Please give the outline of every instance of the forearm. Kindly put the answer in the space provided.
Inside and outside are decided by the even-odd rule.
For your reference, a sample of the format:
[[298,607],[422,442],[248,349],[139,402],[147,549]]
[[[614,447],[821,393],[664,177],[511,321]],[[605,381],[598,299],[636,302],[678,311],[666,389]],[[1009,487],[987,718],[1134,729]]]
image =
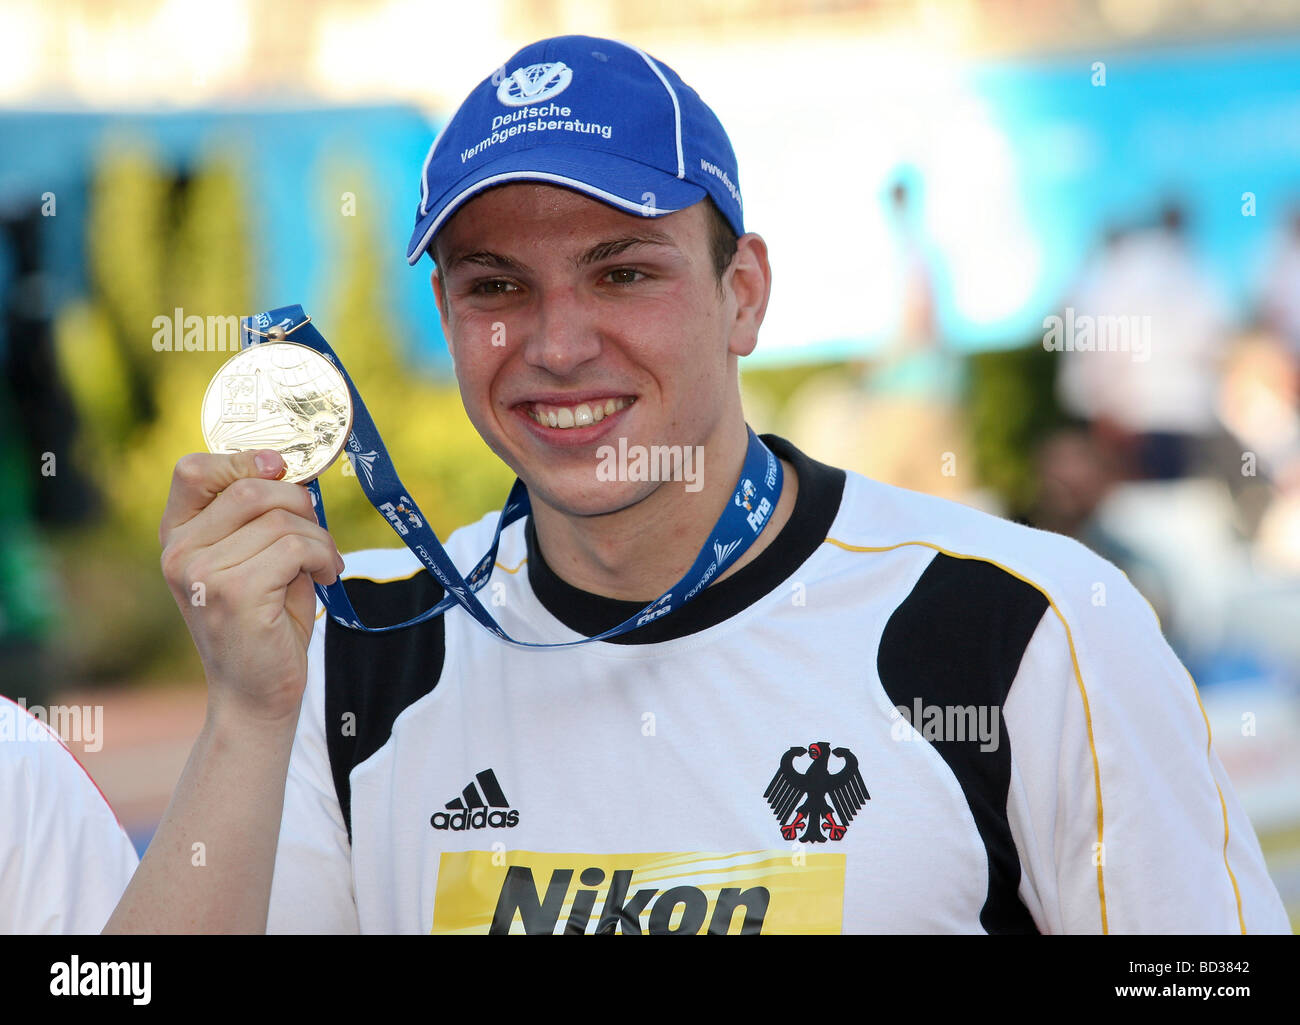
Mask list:
[[297,716],[269,721],[216,713],[211,710],[155,836],[107,926],[105,933],[264,933],[286,780]]

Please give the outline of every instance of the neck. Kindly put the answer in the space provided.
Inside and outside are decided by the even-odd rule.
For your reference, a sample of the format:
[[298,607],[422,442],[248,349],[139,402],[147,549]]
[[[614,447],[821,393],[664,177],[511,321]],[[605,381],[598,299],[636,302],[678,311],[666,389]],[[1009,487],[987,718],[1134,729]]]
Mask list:
[[[547,563],[560,578],[575,588],[613,599],[650,602],[669,590],[690,568],[732,496],[747,452],[748,434],[742,421],[739,428],[705,447],[701,490],[687,493],[683,482],[663,482],[648,497],[620,511],[596,516],[573,516],[535,500],[533,507],[534,526]],[[799,484],[793,468],[783,459],[783,489],[769,522],[743,556],[711,581],[710,586],[728,577],[753,560],[771,543],[792,512]]]

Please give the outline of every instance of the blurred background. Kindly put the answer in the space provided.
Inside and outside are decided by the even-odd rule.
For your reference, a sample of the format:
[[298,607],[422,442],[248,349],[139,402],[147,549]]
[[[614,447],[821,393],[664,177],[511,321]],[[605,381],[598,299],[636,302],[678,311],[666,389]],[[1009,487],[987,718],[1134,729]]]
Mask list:
[[[369,403],[397,466],[440,536],[500,505],[512,479],[464,418],[423,264],[404,262],[425,151],[462,97],[524,43],[571,31],[626,39],[673,66],[719,114],[737,150],[748,225],[770,243],[775,288],[758,352],[741,367],[750,424],[786,436],[820,460],[1076,537],[1121,566],[1157,609],[1166,635],[1198,682],[1217,748],[1254,823],[1294,923],[1300,924],[1300,2],[1227,0],[741,0],[608,4],[579,0],[1,0],[0,14],[0,692],[33,705],[102,706],[102,737],[68,737],[143,851],[203,721],[202,667],[159,570],[158,524],[176,458],[204,447],[197,414],[207,381],[229,352],[185,351],[185,318],[240,315],[298,302],[317,319]],[[338,463],[323,478],[332,529],[344,551],[398,542]]]

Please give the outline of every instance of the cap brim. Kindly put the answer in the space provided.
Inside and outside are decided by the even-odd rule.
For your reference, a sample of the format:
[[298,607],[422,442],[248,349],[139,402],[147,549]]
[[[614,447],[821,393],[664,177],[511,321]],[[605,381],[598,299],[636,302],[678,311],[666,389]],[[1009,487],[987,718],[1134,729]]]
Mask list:
[[407,263],[414,265],[452,214],[473,196],[491,187],[515,181],[536,181],[576,190],[630,214],[651,218],[667,215],[700,202],[709,194],[701,187],[646,164],[591,149],[550,145],[518,151],[481,165],[428,205],[426,212],[417,222],[407,249]]

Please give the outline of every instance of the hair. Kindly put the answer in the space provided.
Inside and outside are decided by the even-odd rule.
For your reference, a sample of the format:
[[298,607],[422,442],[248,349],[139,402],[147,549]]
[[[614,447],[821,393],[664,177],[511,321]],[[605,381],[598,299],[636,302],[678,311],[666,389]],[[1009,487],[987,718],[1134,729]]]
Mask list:
[[710,196],[704,201],[707,205],[710,222],[710,250],[716,278],[720,287],[724,275],[736,254],[738,246],[738,235]]
[[[706,205],[710,254],[716,279],[720,290],[724,275],[736,254],[738,246],[738,235],[710,196],[706,196],[703,201]],[[432,261],[437,262],[436,249],[439,235],[435,235],[426,251]]]

